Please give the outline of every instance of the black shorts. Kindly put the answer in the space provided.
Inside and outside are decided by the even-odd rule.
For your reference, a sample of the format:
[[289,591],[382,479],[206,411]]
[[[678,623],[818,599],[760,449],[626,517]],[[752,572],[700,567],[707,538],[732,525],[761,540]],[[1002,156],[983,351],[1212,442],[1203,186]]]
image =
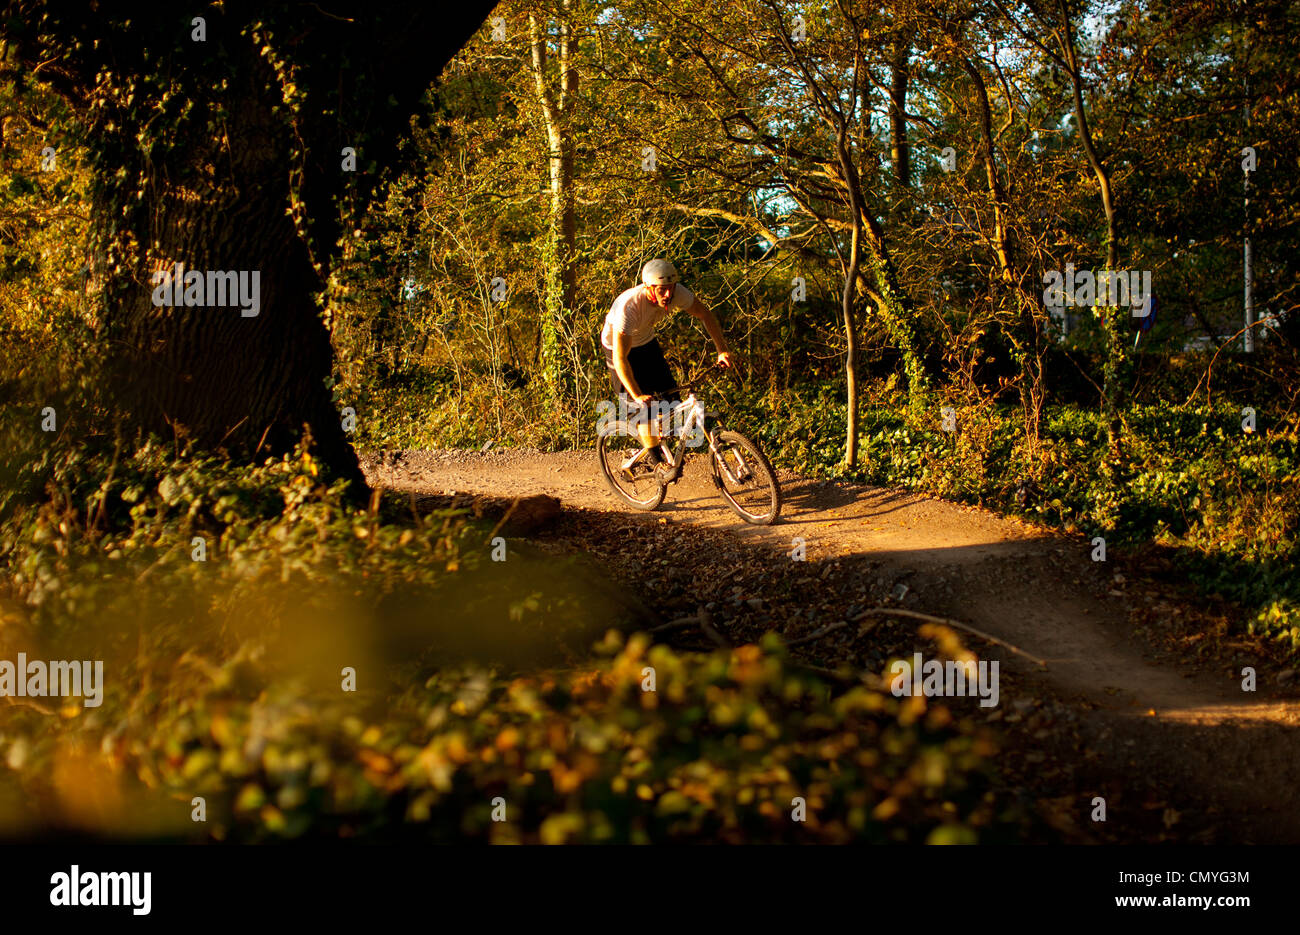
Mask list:
[[[664,357],[662,348],[656,338],[646,344],[629,350],[628,361],[633,376],[642,393],[660,398],[680,401],[676,380]],[[626,390],[613,367],[611,354],[606,351],[606,362],[612,386],[616,395],[626,395]]]

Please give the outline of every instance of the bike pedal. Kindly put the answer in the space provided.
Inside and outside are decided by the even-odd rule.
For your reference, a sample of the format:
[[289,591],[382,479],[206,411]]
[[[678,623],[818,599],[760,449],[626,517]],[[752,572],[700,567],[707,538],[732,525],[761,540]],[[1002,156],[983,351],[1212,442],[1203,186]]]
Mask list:
[[656,466],[656,477],[659,482],[663,484],[675,483],[682,475],[681,470],[676,468],[669,462],[664,462]]

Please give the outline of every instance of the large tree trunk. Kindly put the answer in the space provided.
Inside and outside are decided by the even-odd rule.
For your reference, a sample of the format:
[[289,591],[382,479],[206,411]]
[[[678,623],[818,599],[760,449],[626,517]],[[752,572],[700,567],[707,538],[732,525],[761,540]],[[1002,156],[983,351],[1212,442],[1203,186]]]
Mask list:
[[[328,334],[313,298],[323,283],[289,214],[289,130],[271,113],[275,103],[262,75],[253,71],[236,93],[228,140],[212,139],[200,125],[182,140],[190,166],[219,166],[229,153],[230,172],[149,173],[141,253],[132,273],[112,298],[115,312],[106,320],[106,346],[113,389],[133,426],[170,435],[174,429],[208,448],[220,446],[252,456],[287,451],[307,424],[324,461],[351,480],[361,476],[324,381],[331,373],[332,354]],[[153,272],[170,270],[179,262],[185,269],[257,272],[259,290],[257,315],[247,317],[239,307],[161,307],[154,304]],[[108,229],[121,206],[109,192],[94,204],[100,229]]]
[[[189,437],[200,446],[250,461],[290,450],[306,427],[325,466],[361,486],[362,476],[331,396],[332,351],[317,301],[342,231],[339,204],[348,200],[359,213],[373,193],[378,169],[392,164],[411,115],[440,70],[486,18],[496,0],[469,0],[452,12],[415,0],[375,5],[337,0],[327,12],[318,4],[287,5],[256,12],[241,5],[202,7],[203,38],[187,17],[158,17],[152,4],[122,3],[87,21],[83,12],[18,1],[6,5],[5,31],[29,65],[42,61],[53,87],[67,98],[88,141],[95,178],[92,196],[102,288],[100,326],[104,349],[101,401],[125,431]],[[238,304],[156,305],[153,275],[179,263],[187,270],[257,274],[257,314],[244,315]],[[355,172],[345,167],[343,148],[355,149]]]

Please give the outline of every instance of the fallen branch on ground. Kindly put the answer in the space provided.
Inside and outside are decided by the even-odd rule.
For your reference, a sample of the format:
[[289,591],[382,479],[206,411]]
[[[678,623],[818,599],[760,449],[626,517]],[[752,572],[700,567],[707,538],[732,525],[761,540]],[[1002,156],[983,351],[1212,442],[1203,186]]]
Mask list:
[[830,633],[838,630],[849,625],[849,621],[845,620],[841,620],[824,626],[810,634],[795,640],[788,641],[786,645],[790,647],[801,645],[807,643],[812,642]]
[[891,615],[919,619],[928,622],[955,627],[1001,646],[1038,664],[1044,668],[1048,667],[1046,661],[1027,652],[1003,640],[956,620],[898,608],[878,607],[869,609],[855,616],[854,621],[870,616]]
[[733,648],[732,644],[724,638],[712,624],[711,617],[705,607],[700,607],[695,615],[675,619],[666,623],[651,628],[648,632],[654,634],[687,626],[696,625],[717,645],[724,648]]
[[647,632],[654,634],[685,626],[698,624],[698,618],[694,616],[681,617],[652,628]]

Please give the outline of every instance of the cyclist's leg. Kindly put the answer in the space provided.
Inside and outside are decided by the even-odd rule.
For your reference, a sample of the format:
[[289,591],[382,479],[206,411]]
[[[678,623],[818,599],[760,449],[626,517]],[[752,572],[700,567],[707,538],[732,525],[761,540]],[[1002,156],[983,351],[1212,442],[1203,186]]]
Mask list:
[[[607,358],[606,362],[612,388],[615,394],[615,400],[624,404],[620,407],[632,414],[643,450],[647,452],[655,450],[659,442],[652,430],[648,413],[640,412],[638,403],[633,400],[612,365],[611,361]],[[640,378],[634,368],[633,375],[640,385]],[[631,354],[629,356],[629,366],[632,366]]]
[[[671,403],[680,401],[676,380],[664,356],[662,348],[657,338],[629,352],[629,364],[633,370],[633,374],[642,392],[656,397],[651,414],[656,416],[664,412]],[[648,420],[638,428],[643,446],[647,448],[657,448],[663,439],[654,433],[652,423]]]

